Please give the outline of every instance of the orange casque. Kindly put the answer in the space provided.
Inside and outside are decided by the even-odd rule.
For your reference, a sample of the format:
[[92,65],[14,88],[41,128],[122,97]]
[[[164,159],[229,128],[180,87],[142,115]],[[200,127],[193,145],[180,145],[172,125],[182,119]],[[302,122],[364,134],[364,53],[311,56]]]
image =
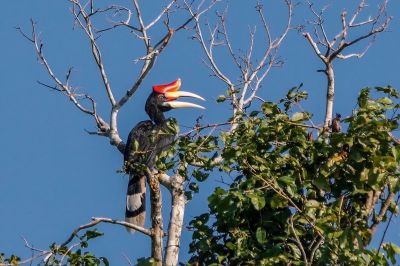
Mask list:
[[178,91],[181,85],[181,80],[180,78],[168,84],[159,85],[155,85],[152,87],[154,92],[165,95],[167,99],[167,101],[175,100],[177,98],[175,97],[168,97],[168,93]]

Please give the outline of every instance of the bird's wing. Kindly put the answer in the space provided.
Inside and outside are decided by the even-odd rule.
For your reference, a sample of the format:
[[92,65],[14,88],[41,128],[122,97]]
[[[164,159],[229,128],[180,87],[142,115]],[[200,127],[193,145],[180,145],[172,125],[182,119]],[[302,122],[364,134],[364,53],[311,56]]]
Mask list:
[[149,152],[151,145],[150,136],[153,129],[154,125],[150,120],[146,120],[139,123],[132,129],[128,137],[124,153],[124,157],[125,165],[128,161],[130,163],[135,162],[140,163],[140,159],[148,157],[145,155]]

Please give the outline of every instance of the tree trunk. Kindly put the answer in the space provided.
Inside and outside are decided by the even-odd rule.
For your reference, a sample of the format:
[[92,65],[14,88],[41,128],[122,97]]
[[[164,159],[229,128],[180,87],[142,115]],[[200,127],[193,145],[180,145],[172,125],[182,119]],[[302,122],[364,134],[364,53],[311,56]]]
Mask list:
[[328,82],[327,86],[326,107],[325,117],[324,126],[324,131],[328,133],[329,129],[332,120],[333,112],[334,93],[335,91],[335,80],[333,66],[331,62],[327,62],[326,64],[326,68],[325,73],[327,77]]
[[163,235],[164,235],[163,231],[162,212],[162,200],[160,188],[160,184],[156,176],[151,175],[149,179],[150,188],[151,208],[152,234],[153,232],[152,239],[152,252],[151,256],[155,259],[157,266],[162,265],[162,260],[163,246],[162,248],[163,240]]
[[168,237],[167,244],[165,252],[165,258],[164,265],[169,266],[174,266],[178,264],[178,260],[180,244],[181,233],[183,225],[184,212],[185,208],[185,200],[183,182],[184,182],[183,177],[178,174],[173,177],[172,184],[171,195],[172,193],[172,202],[171,215],[168,232]]

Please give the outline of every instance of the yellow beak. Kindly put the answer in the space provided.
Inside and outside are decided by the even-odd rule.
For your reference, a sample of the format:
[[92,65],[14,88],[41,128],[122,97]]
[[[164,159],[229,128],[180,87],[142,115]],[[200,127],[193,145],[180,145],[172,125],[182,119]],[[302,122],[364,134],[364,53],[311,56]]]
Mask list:
[[177,101],[167,101],[169,102],[165,102],[161,105],[175,109],[180,108],[193,108],[206,109],[203,106],[187,102]]

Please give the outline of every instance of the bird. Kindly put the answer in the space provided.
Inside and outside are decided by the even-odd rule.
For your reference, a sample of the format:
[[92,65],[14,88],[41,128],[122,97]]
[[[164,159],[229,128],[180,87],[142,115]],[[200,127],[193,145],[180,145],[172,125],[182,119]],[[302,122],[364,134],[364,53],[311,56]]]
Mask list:
[[336,113],[336,117],[333,119],[332,124],[332,132],[339,133],[341,132],[341,126],[340,122],[341,116],[339,113]]
[[[129,176],[129,180],[126,198],[126,202],[125,221],[129,223],[143,227],[145,222],[146,210],[146,174],[145,167],[150,170],[155,169],[156,158],[161,153],[169,148],[173,142],[176,136],[172,134],[166,134],[168,126],[168,121],[163,114],[172,109],[189,107],[205,109],[203,106],[188,102],[176,101],[179,97],[190,97],[199,99],[205,101],[203,97],[193,93],[179,90],[181,86],[181,79],[178,79],[168,84],[154,85],[151,93],[146,100],[145,111],[151,120],[140,121],[130,132],[125,146],[124,155],[124,170]],[[136,231],[127,227],[128,232],[134,233]]]

